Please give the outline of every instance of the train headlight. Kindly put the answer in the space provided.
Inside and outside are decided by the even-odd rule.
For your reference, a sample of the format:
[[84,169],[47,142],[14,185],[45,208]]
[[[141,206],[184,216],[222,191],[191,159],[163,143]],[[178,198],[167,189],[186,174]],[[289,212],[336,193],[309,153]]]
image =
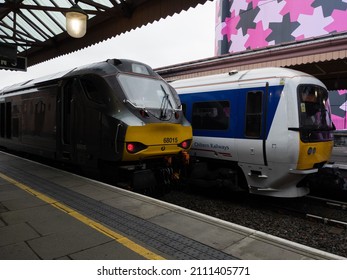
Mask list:
[[180,147],[184,149],[188,149],[189,148],[191,144],[191,140],[186,140],[177,145]]
[[313,147],[309,147],[307,153],[309,155],[317,153],[316,152],[316,147],[311,148]]
[[139,142],[127,142],[126,144],[126,148],[127,152],[132,154],[135,153],[136,153],[147,148],[147,146]]
[[149,118],[149,116],[146,110],[141,109],[140,111],[139,111],[141,116],[144,118]]

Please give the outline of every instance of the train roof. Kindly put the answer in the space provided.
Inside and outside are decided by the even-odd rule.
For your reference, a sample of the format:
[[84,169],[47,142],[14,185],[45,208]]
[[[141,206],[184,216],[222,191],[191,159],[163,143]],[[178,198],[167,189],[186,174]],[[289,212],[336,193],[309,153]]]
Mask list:
[[238,82],[254,80],[253,81],[264,79],[272,79],[291,78],[299,76],[303,76],[312,77],[312,76],[306,73],[299,71],[287,68],[277,67],[265,67],[267,68],[262,68],[247,70],[240,71],[236,70],[229,71],[228,73],[218,74],[193,78],[174,81],[170,84],[177,89],[192,86],[200,86],[230,82]]
[[22,82],[8,86],[0,90],[0,95],[2,95],[8,93],[17,91],[18,89],[29,88],[34,86],[40,84],[51,81],[60,79],[73,70],[69,69],[71,70],[65,71],[63,71],[48,75],[33,79]]
[[[94,74],[102,76],[109,74],[113,74],[116,72],[134,72],[140,74],[155,76],[160,76],[154,72],[151,67],[143,63],[131,60],[125,59],[108,59],[108,60],[82,66],[52,74],[41,77],[23,82],[12,85],[4,88],[0,92],[0,96],[6,94],[16,92],[16,91],[53,83],[66,78],[76,76],[87,74]],[[135,63],[138,66],[135,71],[132,67]]]

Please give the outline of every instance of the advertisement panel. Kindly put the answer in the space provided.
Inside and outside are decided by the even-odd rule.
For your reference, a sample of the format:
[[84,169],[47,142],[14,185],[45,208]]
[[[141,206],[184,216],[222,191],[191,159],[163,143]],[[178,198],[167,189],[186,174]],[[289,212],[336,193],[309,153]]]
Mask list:
[[[331,36],[337,33],[347,32],[347,0],[218,0],[216,6],[216,23],[215,54],[220,55],[258,49],[298,41]],[[338,90],[330,91],[330,102],[332,109],[334,123],[337,129],[347,129],[347,90]]]
[[318,37],[345,31],[347,30],[347,0],[239,0],[218,0],[216,10],[216,55],[239,52],[249,49],[255,49],[295,41]]

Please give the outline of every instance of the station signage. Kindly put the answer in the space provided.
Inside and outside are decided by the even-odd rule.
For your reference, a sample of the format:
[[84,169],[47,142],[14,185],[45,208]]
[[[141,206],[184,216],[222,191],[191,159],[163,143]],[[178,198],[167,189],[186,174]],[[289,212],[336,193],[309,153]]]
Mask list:
[[0,69],[10,70],[21,71],[26,71],[27,69],[27,58],[25,57],[21,57],[17,56],[17,59],[14,61],[10,59],[0,57]]

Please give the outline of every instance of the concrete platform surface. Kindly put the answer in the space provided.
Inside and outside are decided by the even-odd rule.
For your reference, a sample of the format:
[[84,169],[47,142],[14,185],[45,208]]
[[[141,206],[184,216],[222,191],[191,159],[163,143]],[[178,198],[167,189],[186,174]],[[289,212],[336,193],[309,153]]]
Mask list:
[[117,259],[130,260],[153,259],[217,259],[270,260],[331,259],[343,259],[342,257],[318,250],[224,221],[148,197],[33,162],[0,152],[0,259],[67,259],[94,260]]

